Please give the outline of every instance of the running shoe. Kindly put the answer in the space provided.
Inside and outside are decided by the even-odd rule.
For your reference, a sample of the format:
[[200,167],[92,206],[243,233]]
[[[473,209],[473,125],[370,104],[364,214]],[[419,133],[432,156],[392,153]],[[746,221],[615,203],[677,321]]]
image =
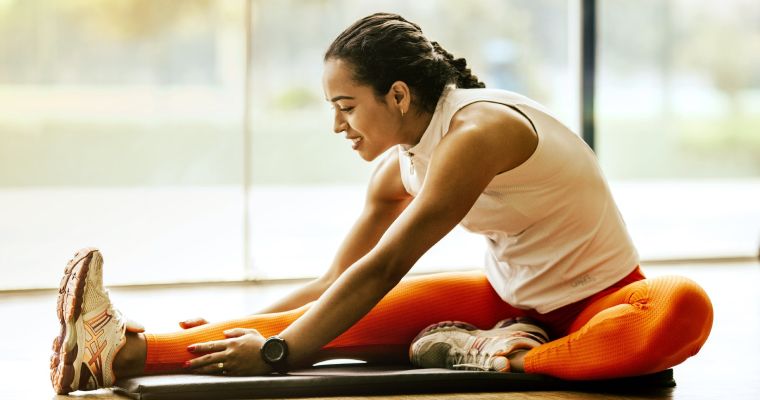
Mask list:
[[87,248],[79,251],[67,264],[60,285],[57,303],[57,313],[61,328],[59,336],[54,339],[50,367],[51,382],[56,393],[63,394],[78,390],[92,390],[114,386],[113,360],[116,354],[126,342],[125,334],[126,320],[119,311],[114,308],[110,300],[108,292],[103,286],[102,275],[103,259],[98,249]]
[[420,332],[410,346],[410,360],[414,366],[425,368],[440,368],[505,372],[510,372],[509,355],[520,350],[528,350],[548,342],[548,336],[545,331],[533,322],[525,318],[513,318],[498,322],[491,330],[480,330],[473,325],[458,321],[446,321],[431,325]]

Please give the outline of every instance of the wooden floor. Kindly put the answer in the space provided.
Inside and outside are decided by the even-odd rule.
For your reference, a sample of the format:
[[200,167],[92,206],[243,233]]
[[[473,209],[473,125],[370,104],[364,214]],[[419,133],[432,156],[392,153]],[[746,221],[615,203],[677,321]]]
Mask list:
[[[624,393],[539,392],[412,395],[375,398],[382,399],[651,399],[760,399],[760,265],[756,262],[684,264],[672,265],[644,265],[645,274],[652,277],[668,274],[686,275],[701,284],[712,298],[715,310],[715,322],[711,337],[698,355],[675,368],[675,376],[678,386],[673,389]],[[71,396],[56,396],[51,389],[48,376],[48,360],[51,342],[58,329],[55,317],[55,291],[0,293],[0,314],[5,327],[0,334],[0,375],[3,383],[0,387],[0,399],[62,399],[75,398],[98,399],[122,399],[110,391],[78,392]],[[293,284],[246,285],[225,284],[188,287],[179,285],[159,288],[113,288],[111,296],[117,306],[127,315],[141,322],[151,331],[172,331],[180,319],[199,316],[214,320],[221,320],[254,312],[291,288]],[[108,282],[107,265],[104,280]]]

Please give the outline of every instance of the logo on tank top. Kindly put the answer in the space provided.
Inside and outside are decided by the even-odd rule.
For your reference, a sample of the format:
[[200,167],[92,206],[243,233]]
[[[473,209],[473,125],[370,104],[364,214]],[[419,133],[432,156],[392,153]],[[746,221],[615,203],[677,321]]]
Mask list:
[[575,288],[586,285],[594,281],[594,278],[589,275],[583,275],[572,282],[571,285],[574,289]]

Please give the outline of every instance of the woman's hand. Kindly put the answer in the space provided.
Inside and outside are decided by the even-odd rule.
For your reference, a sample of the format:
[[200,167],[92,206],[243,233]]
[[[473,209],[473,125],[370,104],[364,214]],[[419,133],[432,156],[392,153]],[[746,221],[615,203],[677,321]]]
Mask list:
[[197,374],[221,374],[235,376],[245,376],[266,374],[272,371],[271,367],[263,361],[260,355],[260,349],[266,339],[256,330],[252,329],[235,328],[224,332],[226,339],[196,344],[187,347],[189,352],[203,355],[186,362],[184,367]]
[[195,318],[179,322],[179,326],[183,329],[188,329],[203,325],[208,324],[208,321],[203,318]]
[[126,330],[127,332],[136,333],[142,333],[146,330],[145,329],[141,324],[133,320],[129,319],[127,319],[126,324]]

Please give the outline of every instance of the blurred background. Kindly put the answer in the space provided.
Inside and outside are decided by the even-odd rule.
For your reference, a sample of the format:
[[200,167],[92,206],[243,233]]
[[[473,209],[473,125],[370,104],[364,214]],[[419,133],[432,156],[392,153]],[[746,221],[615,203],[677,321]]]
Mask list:
[[[0,0],[0,272],[0,289],[55,288],[66,262],[80,246],[100,246],[107,262],[106,283],[114,285],[210,281],[260,280],[317,276],[323,272],[362,207],[366,182],[375,164],[362,161],[343,138],[332,133],[332,114],[321,88],[322,54],[335,36],[357,19],[377,11],[397,12],[420,25],[425,33],[455,55],[463,57],[487,86],[520,92],[543,103],[571,128],[579,130],[580,0],[433,0],[429,1],[281,0]],[[596,152],[644,261],[757,257],[760,240],[760,2],[752,0],[607,0],[598,2]],[[478,267],[483,263],[484,239],[456,229],[418,262],[415,272]]]

